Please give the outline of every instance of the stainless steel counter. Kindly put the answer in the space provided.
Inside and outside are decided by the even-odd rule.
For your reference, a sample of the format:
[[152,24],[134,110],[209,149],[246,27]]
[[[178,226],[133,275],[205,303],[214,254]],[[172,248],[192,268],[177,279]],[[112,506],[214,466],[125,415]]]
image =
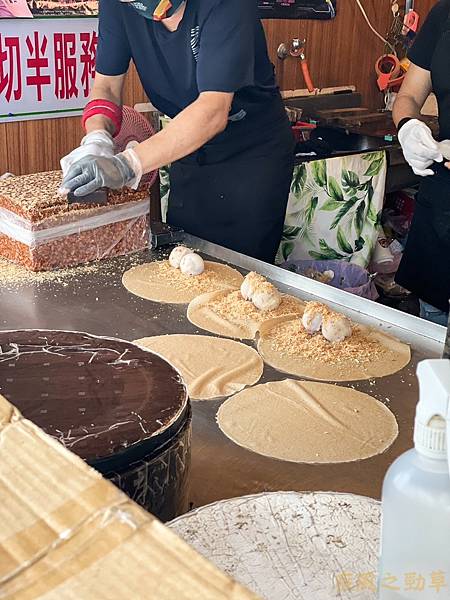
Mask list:
[[[200,506],[216,500],[265,491],[291,490],[352,492],[379,498],[385,470],[397,456],[412,445],[413,420],[418,390],[415,377],[416,364],[420,359],[441,356],[445,335],[444,328],[335,289],[188,236],[185,243],[213,259],[228,262],[243,271],[255,270],[272,279],[280,289],[304,299],[320,299],[349,315],[353,320],[380,327],[410,344],[413,350],[413,359],[410,365],[398,374],[371,382],[360,382],[349,384],[356,389],[369,393],[389,406],[399,421],[400,435],[396,442],[385,454],[365,461],[345,464],[316,466],[290,463],[266,458],[240,448],[225,437],[215,424],[215,414],[222,400],[193,402],[193,453],[191,499],[194,506]],[[186,306],[156,304],[129,294],[121,285],[121,275],[131,260],[108,261],[104,268],[69,279],[65,282],[27,283],[20,287],[0,287],[0,329],[38,328],[74,330],[131,340],[146,336],[168,333],[202,333],[186,319]],[[262,382],[283,379],[287,377],[266,366]],[[161,258],[164,252],[145,252],[139,257],[143,262]]]

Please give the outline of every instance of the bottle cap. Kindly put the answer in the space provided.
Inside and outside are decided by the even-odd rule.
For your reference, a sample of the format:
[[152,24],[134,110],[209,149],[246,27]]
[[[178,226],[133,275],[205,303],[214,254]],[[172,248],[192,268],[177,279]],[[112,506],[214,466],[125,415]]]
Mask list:
[[417,371],[420,391],[420,399],[417,407],[414,432],[414,442],[417,452],[429,458],[445,461],[448,457],[447,428],[450,428],[450,360],[443,359],[441,360],[427,360],[419,363]]

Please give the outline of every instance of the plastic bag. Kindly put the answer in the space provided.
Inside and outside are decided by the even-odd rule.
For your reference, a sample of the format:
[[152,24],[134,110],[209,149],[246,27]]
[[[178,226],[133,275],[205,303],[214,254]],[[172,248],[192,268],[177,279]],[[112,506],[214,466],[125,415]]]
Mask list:
[[45,271],[73,266],[107,258],[129,254],[147,248],[149,243],[150,199],[146,199],[117,205],[102,206],[97,208],[71,212],[49,217],[37,222],[32,222],[0,206],[0,233],[5,241],[0,246],[0,256],[34,271]]
[[120,205],[115,205],[93,209],[81,213],[75,212],[64,214],[58,217],[51,217],[37,223],[33,223],[7,209],[0,207],[0,233],[33,249],[40,245],[48,242],[95,229],[112,224],[126,221],[148,215],[150,211],[150,205],[149,198]]
[[328,284],[334,287],[370,300],[375,300],[380,297],[370,275],[365,269],[358,265],[344,261],[336,260],[324,261],[304,260],[288,261],[279,266],[285,269],[303,275],[308,269],[312,269],[321,273],[325,271],[334,271],[334,277]]

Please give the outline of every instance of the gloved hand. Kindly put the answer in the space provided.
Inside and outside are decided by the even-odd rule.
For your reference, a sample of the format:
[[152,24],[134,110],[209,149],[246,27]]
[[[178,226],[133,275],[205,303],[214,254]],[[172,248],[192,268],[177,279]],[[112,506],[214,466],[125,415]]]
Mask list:
[[445,166],[450,169],[450,140],[444,140],[438,144],[440,152],[441,152],[446,162]]
[[90,155],[83,158],[78,161],[71,166],[63,180],[60,189],[60,194],[66,194],[69,192],[73,192],[75,196],[84,196],[92,193],[100,188],[120,189],[125,186],[135,189],[137,188],[142,177],[143,173],[141,162],[134,150],[130,149],[111,157],[98,157]]
[[402,147],[404,156],[406,160],[412,168],[415,174],[423,177],[435,174],[429,167],[435,162],[443,162],[443,156],[438,143],[433,137],[430,128],[424,123],[417,119],[412,119],[402,126],[398,134],[398,139]]
[[95,156],[110,157],[114,156],[115,150],[113,138],[106,130],[96,130],[89,133],[82,139],[79,147],[75,149],[65,157],[61,158],[60,162],[63,174],[64,177],[70,168],[74,163],[87,156]]

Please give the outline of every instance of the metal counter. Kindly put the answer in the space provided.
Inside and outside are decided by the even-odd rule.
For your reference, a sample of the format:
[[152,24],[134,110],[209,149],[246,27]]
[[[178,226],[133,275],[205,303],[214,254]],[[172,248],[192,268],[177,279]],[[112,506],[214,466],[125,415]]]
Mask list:
[[[418,360],[442,356],[445,336],[444,328],[236,253],[187,235],[184,243],[214,260],[227,262],[243,271],[255,270],[271,279],[279,289],[305,299],[321,299],[356,321],[382,328],[410,344],[413,350],[413,359],[408,367],[396,375],[369,382],[354,382],[347,385],[372,395],[389,406],[396,416],[400,427],[400,434],[394,445],[384,454],[365,461],[336,465],[319,465],[295,464],[263,457],[241,448],[226,438],[217,427],[214,416],[222,400],[193,402],[193,426],[191,502],[196,507],[221,499],[267,491],[289,490],[350,492],[380,498],[382,479],[387,468],[394,459],[412,445],[413,420],[418,394],[415,371]],[[82,274],[63,282],[51,281],[37,284],[31,281],[20,287],[0,286],[0,329],[36,328],[74,330],[131,340],[147,336],[169,333],[206,333],[195,328],[186,318],[186,305],[162,305],[139,298],[127,292],[121,283],[121,275],[133,259],[121,259],[109,262],[92,273]],[[284,379],[286,375],[266,366],[261,382]],[[165,251],[144,252],[138,258],[144,262],[162,258]]]

